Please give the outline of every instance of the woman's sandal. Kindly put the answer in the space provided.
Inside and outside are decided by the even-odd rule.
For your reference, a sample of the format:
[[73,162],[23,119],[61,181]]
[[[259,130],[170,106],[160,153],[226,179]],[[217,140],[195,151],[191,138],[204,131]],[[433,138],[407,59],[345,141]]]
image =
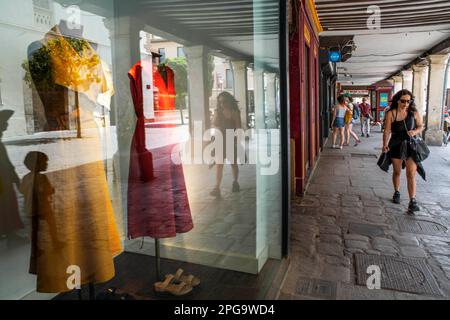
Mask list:
[[[193,287],[200,285],[200,279],[192,275],[183,275],[184,270],[180,268],[181,269],[178,269],[174,276],[174,280],[178,282],[183,282]],[[168,276],[167,274],[166,277]]]
[[164,281],[165,282],[158,282],[154,284],[155,293],[156,292],[162,294],[170,294],[176,296],[183,296],[189,293],[193,290],[192,286],[184,282],[180,282],[176,284],[172,282],[175,280],[174,275],[167,275]]

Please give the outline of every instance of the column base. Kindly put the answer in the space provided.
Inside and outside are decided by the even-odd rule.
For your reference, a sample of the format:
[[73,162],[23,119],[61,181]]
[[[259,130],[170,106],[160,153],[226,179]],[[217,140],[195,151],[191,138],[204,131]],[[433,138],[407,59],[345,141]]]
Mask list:
[[441,130],[429,130],[425,132],[425,142],[430,146],[442,146],[443,144],[443,136],[444,132]]

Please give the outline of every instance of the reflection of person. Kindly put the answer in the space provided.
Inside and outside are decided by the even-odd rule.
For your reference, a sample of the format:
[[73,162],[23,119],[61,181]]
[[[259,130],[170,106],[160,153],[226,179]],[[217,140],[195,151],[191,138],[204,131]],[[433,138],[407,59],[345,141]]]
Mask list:
[[20,186],[20,191],[24,194],[25,202],[25,211],[31,216],[32,224],[32,242],[30,272],[36,274],[36,263],[35,259],[39,258],[44,252],[43,248],[39,246],[40,239],[39,232],[39,226],[41,221],[46,221],[53,247],[61,247],[62,243],[57,238],[57,231],[55,217],[52,206],[52,197],[55,191],[46,175],[41,173],[46,171],[48,166],[48,158],[46,154],[39,152],[29,152],[25,158],[24,164],[31,172],[24,177]]
[[[338,102],[333,111],[333,118],[332,122],[333,132],[333,149],[342,149],[345,141],[344,131],[345,129],[345,120],[344,120],[347,109],[348,99],[343,95],[341,95],[337,98]],[[338,132],[340,135],[340,146],[336,145],[337,137]]]
[[[221,131],[223,138],[223,159],[225,160],[227,154],[226,151],[226,130],[233,130],[242,128],[240,113],[237,100],[228,92],[222,92],[217,99],[217,109],[213,121],[213,126]],[[239,170],[237,160],[237,152],[238,144],[237,139],[235,136],[234,147],[234,159],[228,159],[231,163],[233,175],[233,179],[232,192],[240,192],[240,186],[238,182]],[[210,194],[213,196],[220,197],[220,191],[223,174],[224,164],[216,164],[216,186]]]
[[391,106],[385,117],[385,129],[383,137],[383,152],[388,152],[393,164],[394,169],[393,176],[393,183],[395,191],[393,198],[393,203],[400,203],[400,178],[403,162],[406,161],[406,170],[408,191],[410,199],[409,208],[409,212],[419,211],[420,209],[417,204],[416,198],[416,172],[420,163],[416,163],[413,158],[413,151],[409,143],[406,143],[406,148],[401,147],[412,138],[422,132],[424,128],[422,122],[422,118],[417,111],[413,98],[413,94],[407,90],[400,90],[393,98]]
[[0,112],[0,209],[0,236],[7,236],[8,240],[12,240],[16,231],[23,228],[23,224],[20,217],[19,212],[17,197],[16,193],[14,189],[14,184],[19,188],[20,180],[15,171],[15,169],[10,160],[5,147],[1,140],[3,133],[8,129],[8,121],[15,111],[8,110],[4,110]]

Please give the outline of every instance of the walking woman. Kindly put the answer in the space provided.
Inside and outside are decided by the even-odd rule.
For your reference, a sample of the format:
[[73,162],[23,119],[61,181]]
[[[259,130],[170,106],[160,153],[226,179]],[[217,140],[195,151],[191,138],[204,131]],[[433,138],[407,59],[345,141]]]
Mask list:
[[392,104],[386,115],[385,126],[383,137],[383,152],[387,153],[392,162],[394,169],[392,178],[394,188],[393,203],[400,203],[400,179],[402,168],[406,167],[407,185],[410,200],[408,210],[410,212],[421,211],[416,200],[416,174],[418,169],[424,179],[424,171],[421,163],[414,160],[413,153],[409,143],[410,139],[421,133],[424,129],[421,116],[417,111],[414,101],[413,94],[408,90],[404,89],[396,93],[392,100]]
[[[225,160],[227,154],[226,151],[226,130],[234,130],[242,128],[240,113],[237,100],[228,92],[224,91],[217,97],[217,109],[214,116],[213,123],[214,127],[221,131],[223,138],[223,159]],[[237,156],[238,142],[236,136],[233,146],[234,146],[234,159],[228,159],[231,163],[233,178],[232,192],[240,192],[240,186],[238,182],[239,174],[239,170],[237,160]],[[210,195],[217,197],[220,197],[221,193],[221,185],[223,176],[224,162],[220,163],[222,164],[216,163],[216,185]]]
[[[342,149],[345,142],[345,120],[344,120],[347,109],[348,100],[343,94],[337,97],[338,103],[335,107],[333,113],[333,119],[332,123],[333,131],[333,149]],[[340,136],[340,143],[339,147],[336,143],[337,139],[338,132]]]
[[349,146],[350,142],[350,137],[352,137],[356,140],[354,146],[356,147],[359,143],[360,145],[361,141],[353,130],[353,126],[355,122],[359,117],[359,115],[355,117],[355,113],[356,114],[358,110],[354,106],[352,97],[348,97],[349,101],[348,105],[347,106],[347,111],[345,117],[345,141],[344,146]]

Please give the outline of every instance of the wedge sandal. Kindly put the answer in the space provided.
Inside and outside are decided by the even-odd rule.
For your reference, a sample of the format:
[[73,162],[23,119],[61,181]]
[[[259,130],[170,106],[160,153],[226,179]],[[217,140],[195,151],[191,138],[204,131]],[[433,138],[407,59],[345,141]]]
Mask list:
[[[193,287],[200,285],[200,279],[192,275],[183,275],[184,271],[182,268],[178,269],[174,276],[174,280],[177,282],[183,282]],[[168,276],[167,274],[166,278]]]
[[193,290],[192,286],[184,282],[174,283],[174,275],[167,275],[164,282],[158,282],[154,284],[155,293],[156,292],[162,294],[168,294],[176,296],[183,296],[189,293]]

